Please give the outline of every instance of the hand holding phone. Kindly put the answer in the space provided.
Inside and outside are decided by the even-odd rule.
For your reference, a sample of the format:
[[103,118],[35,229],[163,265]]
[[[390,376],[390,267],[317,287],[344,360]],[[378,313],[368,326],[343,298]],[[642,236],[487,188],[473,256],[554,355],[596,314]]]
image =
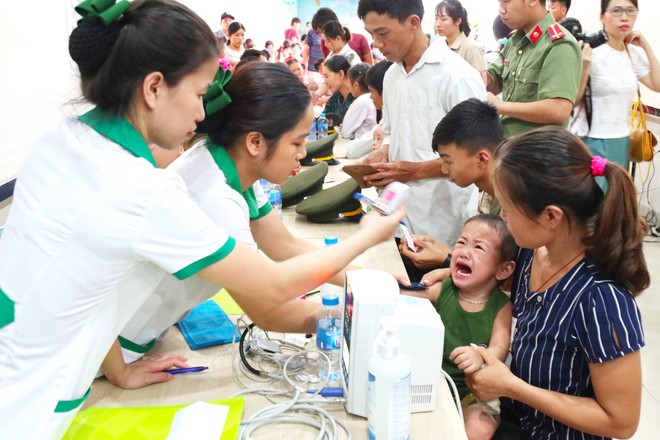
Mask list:
[[404,290],[419,291],[428,290],[428,287],[421,283],[417,282],[411,282],[410,285],[405,285],[401,283],[398,283],[399,287]]
[[369,165],[345,165],[341,170],[348,174],[359,184],[360,188],[366,188],[371,186],[364,181],[364,176],[367,175],[374,174],[378,172],[373,166]]

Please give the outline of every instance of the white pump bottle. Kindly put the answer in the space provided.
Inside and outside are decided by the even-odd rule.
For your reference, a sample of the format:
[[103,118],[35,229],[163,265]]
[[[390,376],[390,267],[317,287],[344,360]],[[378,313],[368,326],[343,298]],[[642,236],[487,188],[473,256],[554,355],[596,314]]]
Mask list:
[[411,364],[408,357],[399,353],[399,341],[392,335],[398,328],[398,323],[393,316],[382,317],[379,323],[381,330],[374,343],[374,351],[369,361],[367,411],[369,435],[369,440],[410,440],[411,393]]

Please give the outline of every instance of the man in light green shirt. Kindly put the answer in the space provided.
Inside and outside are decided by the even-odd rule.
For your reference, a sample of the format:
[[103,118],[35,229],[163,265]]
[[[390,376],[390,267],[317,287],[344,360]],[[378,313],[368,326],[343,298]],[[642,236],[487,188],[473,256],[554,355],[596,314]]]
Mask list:
[[[501,116],[506,138],[534,129],[540,126],[552,124],[563,125],[567,123],[575,102],[580,80],[582,65],[581,51],[575,38],[564,28],[556,23],[552,15],[545,8],[545,0],[500,0],[500,15],[505,24],[514,29],[518,29],[505,46],[500,57],[488,67],[488,101],[497,108]],[[496,97],[501,92],[501,98]]]

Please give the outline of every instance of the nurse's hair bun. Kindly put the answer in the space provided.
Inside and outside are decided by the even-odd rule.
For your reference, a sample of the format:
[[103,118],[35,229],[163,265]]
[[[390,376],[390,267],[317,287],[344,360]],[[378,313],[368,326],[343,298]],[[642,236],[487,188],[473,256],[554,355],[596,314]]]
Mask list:
[[99,17],[91,20],[80,20],[77,26],[72,32],[69,39],[69,52],[72,58],[77,64],[82,76],[88,77],[95,75],[109,55],[116,42],[123,27],[124,20],[114,21],[106,26]]

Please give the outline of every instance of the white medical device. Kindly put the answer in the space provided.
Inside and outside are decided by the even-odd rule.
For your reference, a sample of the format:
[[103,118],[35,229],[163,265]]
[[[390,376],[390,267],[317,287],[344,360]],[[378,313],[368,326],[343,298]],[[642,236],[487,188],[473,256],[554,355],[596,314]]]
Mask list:
[[367,415],[368,362],[373,350],[374,341],[379,331],[378,322],[383,316],[394,316],[400,324],[396,336],[400,342],[400,351],[411,359],[412,412],[433,411],[437,404],[437,389],[441,379],[441,375],[444,334],[444,326],[438,314],[430,301],[399,294],[399,288],[395,279],[389,273],[373,270],[352,270],[346,276],[344,310],[342,322],[343,333],[341,366],[346,399],[346,410],[350,413],[363,417]]

